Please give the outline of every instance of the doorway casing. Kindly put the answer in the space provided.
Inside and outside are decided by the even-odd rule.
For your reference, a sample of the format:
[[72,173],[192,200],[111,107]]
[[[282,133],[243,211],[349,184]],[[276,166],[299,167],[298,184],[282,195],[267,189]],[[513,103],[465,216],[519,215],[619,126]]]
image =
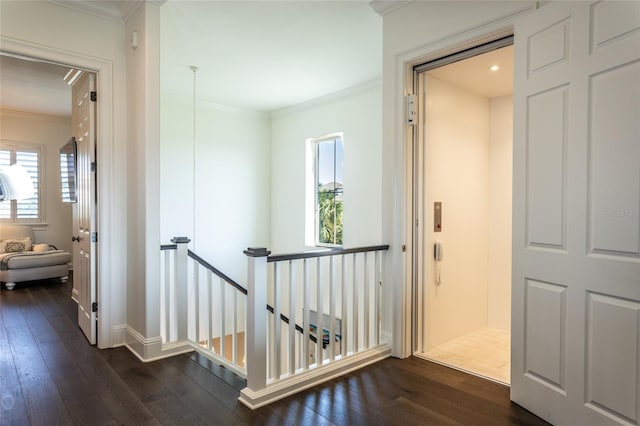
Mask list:
[[[428,279],[434,272],[428,261],[431,255],[431,240],[441,234],[434,234],[430,237],[431,220],[432,215],[425,201],[433,198],[431,191],[434,187],[429,181],[429,176],[433,176],[432,166],[443,161],[444,157],[430,158],[436,163],[429,163],[430,154],[435,154],[430,147],[433,141],[426,135],[430,133],[425,127],[429,94],[424,92],[425,80],[420,80],[421,76],[425,78],[429,71],[443,68],[450,64],[457,63],[513,45],[513,33],[505,37],[482,44],[417,66],[413,70],[414,92],[418,98],[415,102],[418,106],[419,117],[412,127],[412,143],[410,150],[412,161],[411,167],[413,176],[411,200],[413,242],[411,262],[412,290],[412,354],[423,353],[434,346],[431,333],[442,328],[442,319],[434,326],[432,314],[427,315],[435,302]],[[437,185],[442,189],[443,182],[454,178],[450,174],[442,175],[442,170],[437,175],[441,184]],[[471,324],[479,325],[480,318],[475,313],[466,318],[476,318]],[[466,288],[465,293],[479,288],[474,286]],[[460,286],[462,282],[459,275],[454,281]],[[445,240],[445,245],[453,239],[450,234]],[[467,241],[474,241],[481,237],[479,234]],[[460,194],[461,188],[449,188]],[[462,259],[459,252],[454,264]],[[473,260],[469,257],[465,257],[465,262]],[[476,228],[472,227],[465,232],[471,232]],[[474,303],[469,309],[480,306]],[[490,246],[489,239],[483,245]],[[461,110],[459,104],[455,110]],[[485,185],[491,185],[488,180]],[[441,335],[439,342],[443,343]],[[455,315],[462,315],[460,311]],[[483,72],[481,69],[474,72]],[[455,161],[453,157],[449,161]],[[459,239],[453,238],[460,243]]]
[[124,329],[122,337],[114,336],[111,312],[111,297],[109,283],[113,281],[112,274],[114,261],[117,257],[112,256],[113,243],[110,237],[113,233],[115,219],[111,212],[114,197],[113,172],[114,161],[113,154],[113,101],[112,97],[113,89],[113,65],[111,61],[77,53],[72,53],[2,36],[0,36],[0,47],[2,51],[26,57],[43,60],[62,65],[89,70],[97,74],[97,91],[100,97],[97,114],[98,118],[98,127],[97,131],[99,167],[97,171],[98,189],[98,215],[100,219],[99,240],[100,248],[97,259],[98,268],[97,278],[100,283],[97,297],[99,301],[98,320],[98,340],[97,344],[99,348],[107,348],[115,346],[124,342]]
[[471,28],[396,57],[395,64],[396,85],[403,90],[405,96],[395,99],[397,116],[395,120],[403,125],[398,127],[396,137],[401,143],[401,159],[397,160],[393,181],[398,185],[399,200],[396,215],[397,219],[392,242],[396,247],[407,247],[405,252],[394,251],[387,261],[396,265],[395,269],[390,264],[385,270],[401,272],[401,291],[394,292],[393,297],[394,310],[393,325],[393,355],[404,358],[412,355],[413,325],[414,288],[413,281],[414,234],[413,217],[414,169],[412,153],[414,134],[412,126],[408,125],[405,118],[405,109],[406,95],[414,93],[414,67],[445,57],[500,39],[513,35],[514,21],[534,10],[534,5],[528,4],[524,9],[518,10],[510,15],[478,27]]

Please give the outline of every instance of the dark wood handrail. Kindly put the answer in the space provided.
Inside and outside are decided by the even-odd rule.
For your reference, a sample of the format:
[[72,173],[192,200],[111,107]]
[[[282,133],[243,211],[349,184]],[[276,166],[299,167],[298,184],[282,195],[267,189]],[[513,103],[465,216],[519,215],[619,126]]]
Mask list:
[[[188,250],[188,256],[195,260],[204,267],[228,283],[233,286],[241,292],[246,295],[248,294],[248,290],[220,271],[212,265],[194,253],[190,250]],[[281,321],[283,321],[287,324],[291,323],[290,322],[289,318],[281,313],[280,317]],[[305,330],[299,325],[295,323],[295,327],[297,331],[303,334]],[[274,313],[274,309],[271,305],[267,304],[267,310],[273,314]],[[317,343],[317,339],[313,336],[310,335],[310,339],[315,343]]]
[[[187,252],[189,256],[201,265],[226,282],[234,287],[247,296],[248,290],[196,254],[189,249]],[[390,247],[387,245],[382,246],[373,246],[354,249],[337,250],[333,250],[329,253],[322,253],[321,256],[325,256],[343,254],[386,250]],[[161,250],[170,250],[177,249],[177,244],[173,244],[169,245],[161,245]],[[286,255],[274,256],[277,260],[271,260],[268,257],[268,261],[289,260],[287,259],[279,259],[280,257],[299,256],[300,254],[296,255]],[[280,314],[280,319],[287,324],[290,324],[290,320],[285,314]],[[299,333],[304,334],[304,329],[296,323],[295,328]],[[317,337],[310,334],[309,335],[310,340],[317,344]],[[267,310],[273,314],[274,314],[274,309],[271,305],[267,304]],[[310,256],[294,257],[298,259],[313,257],[321,257],[312,255]],[[316,253],[302,253],[302,255],[311,254],[318,254]]]
[[272,255],[267,257],[267,262],[273,262],[321,257],[330,256],[377,251],[389,250],[389,245],[377,245],[375,246],[369,246],[345,249],[333,249],[313,251],[290,254]]
[[[280,316],[281,321],[285,322],[286,324],[290,324],[290,320],[288,317],[281,313]],[[301,326],[296,323],[295,328],[299,333],[304,334],[304,330]],[[267,309],[270,313],[274,314],[274,309],[271,305],[267,304]],[[317,343],[317,338],[309,333],[309,339],[315,343]]]
[[190,250],[188,250],[188,256],[195,260],[204,267],[234,287],[241,292],[246,295],[248,292],[248,290],[226,275]]

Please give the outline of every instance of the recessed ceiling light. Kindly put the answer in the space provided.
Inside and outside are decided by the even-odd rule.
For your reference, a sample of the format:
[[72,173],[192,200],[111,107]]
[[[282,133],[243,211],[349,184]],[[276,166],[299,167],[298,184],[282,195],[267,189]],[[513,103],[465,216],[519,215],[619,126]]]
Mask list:
[[495,71],[499,70],[500,67],[497,65],[492,65],[490,68],[490,70],[495,72]]

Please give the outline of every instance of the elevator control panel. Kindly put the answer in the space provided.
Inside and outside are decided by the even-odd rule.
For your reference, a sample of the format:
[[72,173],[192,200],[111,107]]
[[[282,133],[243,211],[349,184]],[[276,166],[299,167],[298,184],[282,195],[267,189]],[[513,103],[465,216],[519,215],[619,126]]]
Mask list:
[[441,232],[442,230],[442,203],[440,202],[434,202],[434,232]]

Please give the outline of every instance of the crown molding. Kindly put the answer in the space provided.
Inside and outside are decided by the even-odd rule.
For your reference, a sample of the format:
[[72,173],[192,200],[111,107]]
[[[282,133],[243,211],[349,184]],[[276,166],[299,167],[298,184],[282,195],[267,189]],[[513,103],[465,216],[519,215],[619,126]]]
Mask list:
[[71,9],[99,17],[118,22],[124,22],[119,8],[117,4],[104,1],[84,1],[62,0],[47,0],[48,2]]
[[270,112],[272,117],[276,117],[298,112],[307,109],[323,105],[356,95],[360,93],[382,87],[382,82],[379,78],[368,82],[339,91],[293,105],[274,110]]
[[415,0],[374,0],[369,2],[369,4],[373,10],[381,16],[383,16],[412,2]]
[[[121,23],[125,22],[141,4],[145,3],[145,0],[122,0],[118,1],[100,0],[88,1],[90,0],[46,0],[47,2],[106,19]],[[162,5],[168,0],[146,0],[147,2]]]

